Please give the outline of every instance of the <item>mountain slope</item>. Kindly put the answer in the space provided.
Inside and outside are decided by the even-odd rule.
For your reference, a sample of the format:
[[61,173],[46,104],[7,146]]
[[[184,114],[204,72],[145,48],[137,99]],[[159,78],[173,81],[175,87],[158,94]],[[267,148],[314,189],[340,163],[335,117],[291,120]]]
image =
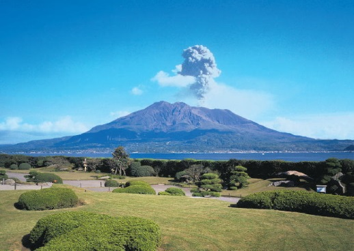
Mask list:
[[192,107],[180,102],[172,104],[161,101],[153,104],[146,108],[103,125],[96,126],[89,131],[80,135],[50,140],[35,141],[12,146],[23,149],[32,150],[42,148],[48,150],[58,150],[111,149],[121,145],[125,146],[128,151],[151,152],[208,152],[252,150],[259,151],[310,151],[333,150],[342,150],[354,143],[353,140],[344,141],[332,140],[318,140],[276,131],[265,127],[235,114],[228,110],[214,109],[209,109],[201,107]]

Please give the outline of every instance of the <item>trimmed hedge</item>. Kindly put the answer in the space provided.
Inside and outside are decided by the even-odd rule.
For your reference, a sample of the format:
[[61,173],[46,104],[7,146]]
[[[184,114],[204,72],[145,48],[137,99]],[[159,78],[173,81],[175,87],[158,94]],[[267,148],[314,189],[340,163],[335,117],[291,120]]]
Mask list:
[[48,188],[40,190],[33,191],[29,191],[22,194],[19,198],[17,205],[20,209],[31,210],[49,210],[54,209],[74,207],[78,204],[79,200],[77,196],[71,189],[67,188]]
[[51,173],[40,173],[36,171],[30,171],[29,175],[25,176],[27,178],[27,182],[37,182],[35,183],[50,182],[60,184],[64,183],[63,182],[62,179],[58,175]]
[[181,189],[179,188],[169,187],[171,188],[168,188],[164,191],[166,192],[173,196],[185,196],[185,192]]
[[11,170],[18,170],[18,165],[16,164],[11,164],[10,167]]
[[116,180],[108,179],[110,180],[106,180],[104,185],[106,186],[104,187],[118,187],[119,185],[119,184]]
[[47,250],[53,251],[76,250],[74,251],[106,250],[110,251],[131,250],[151,251],[157,249],[161,240],[161,232],[159,226],[154,222],[150,220],[134,217],[114,217],[86,212],[66,212],[47,216],[39,220],[31,232],[29,239],[34,248],[42,247],[36,250],[44,251]]
[[142,194],[151,194],[155,195],[156,193],[154,189],[150,186],[142,185],[133,185],[135,186],[131,186],[124,188],[118,188],[113,190],[112,192],[117,193],[125,193]]
[[354,219],[354,198],[342,196],[301,191],[275,191],[271,192],[264,192],[252,194],[240,199],[236,207],[251,208],[272,209],[290,211],[302,212],[310,214],[334,217]]
[[136,177],[153,176],[155,175],[155,169],[154,171],[153,167],[146,165],[138,166],[140,165],[131,165],[130,170],[131,175]]

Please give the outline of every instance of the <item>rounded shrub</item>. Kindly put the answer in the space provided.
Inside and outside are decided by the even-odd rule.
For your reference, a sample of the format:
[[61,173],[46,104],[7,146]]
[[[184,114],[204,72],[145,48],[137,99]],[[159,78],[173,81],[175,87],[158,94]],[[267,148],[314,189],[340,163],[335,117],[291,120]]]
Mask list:
[[47,210],[73,207],[77,205],[79,200],[77,196],[71,189],[67,188],[49,188],[40,190],[33,191],[29,191],[22,194],[19,198],[17,205],[20,209],[31,210]]
[[275,209],[280,210],[302,212],[311,214],[354,219],[354,198],[336,195],[314,193],[303,191],[285,191],[262,192],[249,195],[240,199],[237,205],[237,207]]
[[139,177],[150,176],[154,176],[155,174],[155,169],[154,171],[153,167],[146,165],[140,166],[136,165],[132,165],[130,168],[130,172],[132,176]]
[[27,170],[31,169],[31,165],[27,163],[21,163],[18,168],[20,170]]
[[110,179],[108,180],[106,180],[104,185],[106,186],[104,187],[118,187],[119,185],[119,184],[116,180]]
[[144,181],[138,180],[131,180],[133,181],[129,181],[125,183],[125,187],[134,186],[134,185],[145,186],[150,186],[150,184]]
[[173,196],[185,196],[185,192],[181,189],[179,188],[169,187],[171,188],[168,188],[164,191],[166,192]]
[[161,232],[159,226],[154,222],[150,220],[134,217],[111,217],[111,216],[85,212],[66,212],[47,216],[39,220],[31,232],[29,239],[35,248],[42,247],[36,250],[56,250],[61,251],[72,250],[81,251],[106,250],[111,251],[115,250],[119,251],[124,250],[135,250],[148,251],[157,249],[161,240]]
[[131,186],[123,188],[118,188],[113,190],[112,192],[117,193],[125,193],[142,194],[151,194],[155,195],[156,193],[154,189],[150,186],[142,185],[133,185],[135,186]]
[[29,175],[25,177],[27,177],[27,181],[30,182],[42,183],[43,182],[50,182],[54,183],[61,184],[63,183],[62,179],[58,175],[51,173],[40,173],[35,171],[31,171]]
[[11,164],[10,167],[11,170],[18,170],[18,165],[16,164]]

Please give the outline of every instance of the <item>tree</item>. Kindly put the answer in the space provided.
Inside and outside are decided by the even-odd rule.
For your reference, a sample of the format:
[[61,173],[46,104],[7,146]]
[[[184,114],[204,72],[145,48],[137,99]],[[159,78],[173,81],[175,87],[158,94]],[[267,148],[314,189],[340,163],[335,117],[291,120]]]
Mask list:
[[238,189],[236,188],[241,188],[246,186],[250,183],[246,180],[250,178],[248,174],[246,172],[247,170],[248,169],[240,165],[233,168],[230,173],[230,180],[228,185],[229,189],[234,190]]
[[113,159],[116,163],[117,164],[115,168],[113,170],[114,174],[118,174],[117,173],[119,169],[119,175],[121,176],[123,172],[123,175],[126,175],[126,169],[129,167],[130,163],[129,154],[126,153],[124,148],[121,146],[115,149],[115,151],[111,154],[113,155]]
[[206,173],[201,176],[200,181],[196,183],[198,185],[198,189],[191,190],[193,196],[199,196],[206,197],[204,196],[220,197],[220,193],[222,189],[221,181],[222,183],[222,181],[217,174],[213,173]]
[[195,165],[191,165],[190,168],[186,169],[185,171],[186,173],[190,178],[193,182],[197,182],[199,181],[201,176],[203,173],[203,166],[200,164],[193,164]]

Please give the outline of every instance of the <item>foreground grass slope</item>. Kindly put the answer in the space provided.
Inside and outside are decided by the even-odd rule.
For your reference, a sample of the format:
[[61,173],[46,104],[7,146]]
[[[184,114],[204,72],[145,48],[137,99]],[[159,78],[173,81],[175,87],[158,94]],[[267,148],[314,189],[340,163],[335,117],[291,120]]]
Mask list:
[[162,228],[162,244],[160,250],[350,250],[354,249],[352,237],[354,226],[354,221],[350,220],[271,210],[243,209],[229,207],[229,203],[213,199],[196,199],[192,198],[163,196],[85,192],[81,189],[74,188],[79,197],[85,200],[87,205],[69,209],[36,212],[32,211],[28,212],[15,209],[13,205],[23,191],[0,191],[0,236],[1,250],[22,250],[21,240],[24,235],[28,234],[38,220],[44,216],[58,212],[82,210],[91,212],[102,213],[114,216],[135,216],[153,220]]

